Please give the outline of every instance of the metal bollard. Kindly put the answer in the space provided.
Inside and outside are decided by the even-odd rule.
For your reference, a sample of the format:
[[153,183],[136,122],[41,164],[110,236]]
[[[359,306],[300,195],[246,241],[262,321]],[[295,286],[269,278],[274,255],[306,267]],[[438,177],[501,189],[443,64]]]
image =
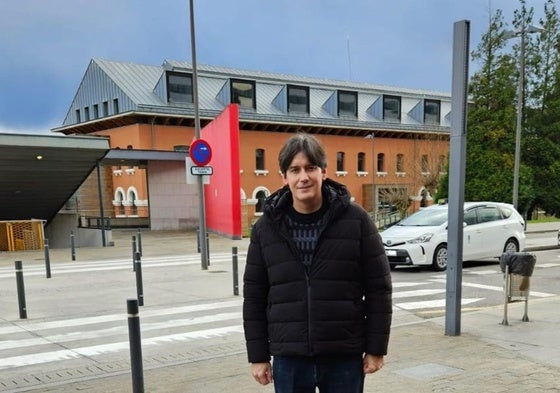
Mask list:
[[74,234],[72,230],[71,232],[70,238],[71,242],[71,260],[74,261],[76,260],[75,247],[75,245]]
[[232,251],[233,279],[233,294],[236,296],[240,295],[239,294],[239,289],[238,268],[238,248],[236,247],[232,247]]
[[141,257],[142,255],[142,246],[141,233],[140,229],[138,229],[137,236],[137,247],[138,251],[140,254]]
[[135,261],[137,250],[136,236],[132,236],[132,256],[133,266],[133,270],[134,272],[136,268]]
[[50,259],[49,248],[48,239],[44,239],[44,248],[45,262],[46,274],[46,278],[51,278]]
[[15,261],[16,278],[19,309],[19,313],[20,319],[26,319],[27,315],[25,295],[24,282],[23,276],[22,261]]
[[127,302],[128,324],[131,365],[132,387],[133,393],[144,393],[144,383],[142,357],[141,338],[139,315],[138,300],[136,299],[128,299]]
[[135,264],[136,282],[137,291],[138,303],[140,306],[144,306],[143,286],[141,262],[141,257],[139,252],[136,252]]

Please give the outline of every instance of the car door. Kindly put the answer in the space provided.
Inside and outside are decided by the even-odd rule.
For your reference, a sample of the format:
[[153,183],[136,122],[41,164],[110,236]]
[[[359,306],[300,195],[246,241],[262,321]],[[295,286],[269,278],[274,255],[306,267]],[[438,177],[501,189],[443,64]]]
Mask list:
[[479,225],[477,212],[478,208],[474,207],[467,210],[464,213],[463,221],[466,224],[463,229],[463,261],[473,260],[480,258],[483,253],[481,249],[483,241],[483,232],[481,226]]
[[481,236],[480,243],[480,251],[479,258],[488,258],[500,256],[502,252],[506,239],[506,222],[503,218],[501,213],[497,206],[491,205],[482,206],[477,209],[479,232]]

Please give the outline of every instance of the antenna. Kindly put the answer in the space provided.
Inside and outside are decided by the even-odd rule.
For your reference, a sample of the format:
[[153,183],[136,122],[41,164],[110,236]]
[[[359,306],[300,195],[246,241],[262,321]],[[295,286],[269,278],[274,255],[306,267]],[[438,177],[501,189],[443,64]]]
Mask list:
[[351,64],[350,47],[350,39],[348,35],[347,36],[347,54],[348,58],[349,76],[349,80],[352,80],[352,69]]

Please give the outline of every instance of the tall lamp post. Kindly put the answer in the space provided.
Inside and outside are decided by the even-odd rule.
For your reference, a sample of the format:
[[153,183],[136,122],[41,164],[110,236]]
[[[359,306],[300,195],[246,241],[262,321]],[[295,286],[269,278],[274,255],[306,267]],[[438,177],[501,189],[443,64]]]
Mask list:
[[371,195],[371,197],[372,218],[375,224],[376,215],[375,214],[375,198],[374,185],[375,171],[374,173],[375,166],[374,145],[374,133],[372,132],[365,137],[365,139],[371,139],[372,164],[371,168],[372,172]]
[[524,89],[525,59],[525,38],[527,33],[534,33],[541,32],[543,29],[533,26],[528,26],[522,25],[520,30],[516,31],[505,31],[505,39],[510,39],[516,37],[520,37],[519,76],[517,94],[517,114],[516,125],[515,144],[514,167],[513,191],[512,204],[516,210],[518,206],[519,182],[520,160],[520,147],[522,127],[523,115]]

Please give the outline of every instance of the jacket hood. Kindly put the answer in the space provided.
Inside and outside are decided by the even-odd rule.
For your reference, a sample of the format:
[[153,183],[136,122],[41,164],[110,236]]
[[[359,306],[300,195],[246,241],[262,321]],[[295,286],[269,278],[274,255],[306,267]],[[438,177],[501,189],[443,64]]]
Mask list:
[[[344,210],[350,204],[350,194],[346,186],[331,179],[328,178],[323,181],[322,188],[323,203],[328,203],[333,217],[334,217]],[[292,194],[288,186],[286,185],[269,196],[265,201],[263,208],[263,212],[266,217],[274,221],[281,219],[288,207],[292,205],[293,201]]]

